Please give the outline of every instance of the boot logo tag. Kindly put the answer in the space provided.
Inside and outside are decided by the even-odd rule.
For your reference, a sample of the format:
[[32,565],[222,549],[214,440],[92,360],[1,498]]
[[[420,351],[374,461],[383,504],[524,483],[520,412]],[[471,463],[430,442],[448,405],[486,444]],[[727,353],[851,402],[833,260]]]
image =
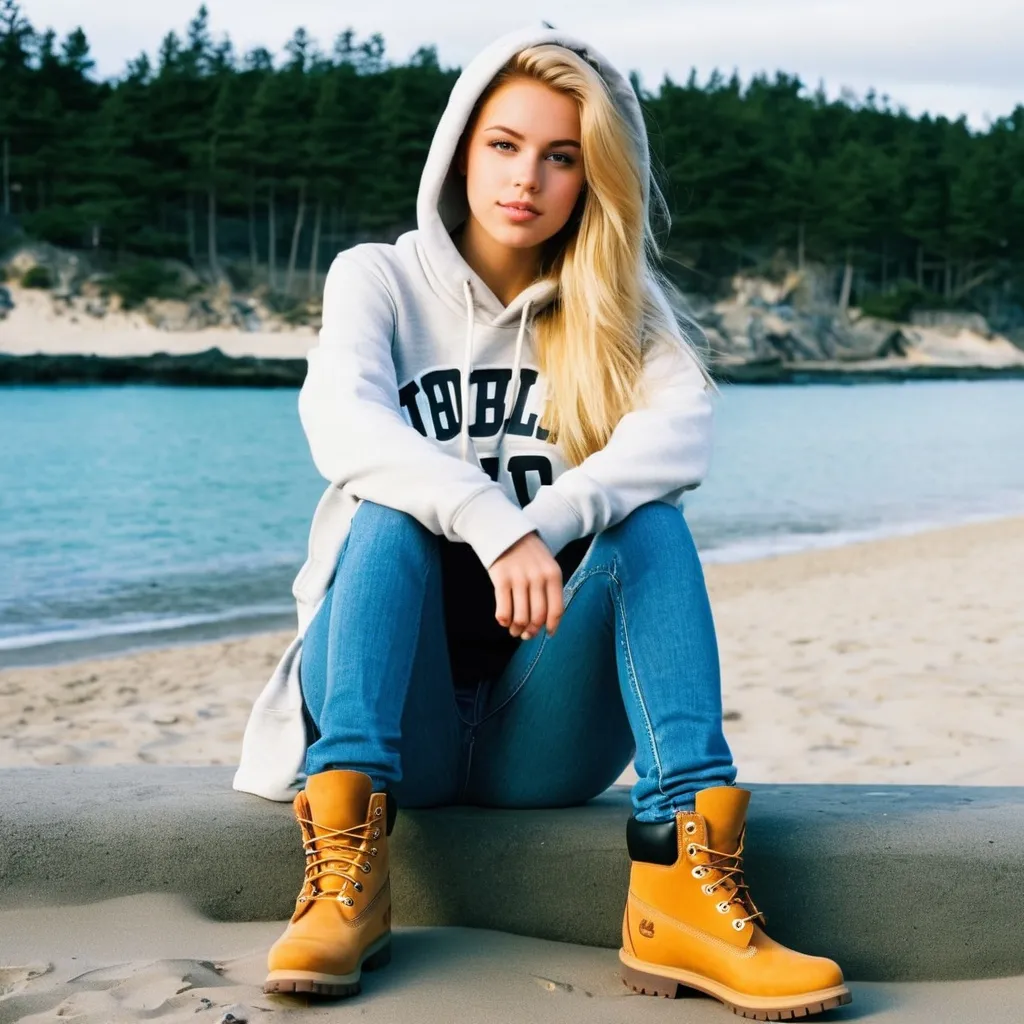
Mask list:
[[653,938],[655,931],[654,923],[646,919],[642,919],[639,925],[639,931],[641,935],[647,938]]

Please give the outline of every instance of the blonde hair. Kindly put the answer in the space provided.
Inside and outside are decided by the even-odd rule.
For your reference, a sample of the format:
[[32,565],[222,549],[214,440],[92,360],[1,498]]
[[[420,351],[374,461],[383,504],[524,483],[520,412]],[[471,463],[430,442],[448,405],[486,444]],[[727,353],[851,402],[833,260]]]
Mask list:
[[667,228],[671,218],[662,193],[650,172],[646,183],[639,154],[646,141],[616,106],[600,73],[576,52],[558,44],[540,44],[523,49],[505,64],[478,99],[468,128],[490,95],[507,82],[521,77],[537,80],[574,98],[579,106],[585,183],[576,206],[565,227],[548,241],[541,262],[541,276],[558,282],[557,299],[537,314],[533,326],[539,366],[550,385],[541,421],[571,466],[604,447],[621,417],[644,399],[639,389],[645,353],[659,341],[688,349],[708,385],[714,386],[701,351],[690,343],[685,328],[696,327],[680,308],[681,296],[657,266],[662,254],[653,229],[646,195],[652,198]]

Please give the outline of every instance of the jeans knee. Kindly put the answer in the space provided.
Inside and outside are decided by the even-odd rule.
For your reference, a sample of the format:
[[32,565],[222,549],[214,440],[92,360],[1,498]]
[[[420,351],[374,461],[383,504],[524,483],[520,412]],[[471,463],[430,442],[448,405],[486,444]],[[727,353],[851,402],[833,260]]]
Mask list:
[[637,507],[622,520],[607,532],[620,536],[641,532],[645,535],[655,532],[669,532],[687,529],[681,508],[661,501],[651,501]]
[[357,508],[350,527],[350,540],[356,543],[368,542],[385,557],[419,561],[425,567],[438,555],[437,537],[410,514],[363,498]]
[[644,572],[651,564],[666,564],[666,558],[684,558],[688,565],[697,557],[695,544],[681,509],[677,506],[659,501],[653,501],[639,506],[617,524],[599,535],[598,540],[607,555],[613,555],[621,573],[628,565]]

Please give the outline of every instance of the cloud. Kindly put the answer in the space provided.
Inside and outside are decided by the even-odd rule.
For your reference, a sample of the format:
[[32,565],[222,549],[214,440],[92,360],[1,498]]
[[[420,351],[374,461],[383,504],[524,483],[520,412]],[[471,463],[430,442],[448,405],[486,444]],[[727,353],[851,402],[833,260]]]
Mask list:
[[[985,114],[999,115],[1024,102],[1024,62],[1018,57],[1024,33],[1024,4],[1017,0],[750,0],[523,0],[513,8],[478,4],[478,0],[390,0],[385,4],[340,9],[335,0],[292,0],[287,4],[252,5],[250,0],[208,0],[214,35],[229,33],[240,52],[259,44],[277,52],[299,24],[327,49],[344,28],[353,27],[361,39],[378,30],[385,37],[390,58],[402,61],[422,44],[436,44],[443,64],[463,66],[486,43],[506,30],[546,19],[587,39],[624,69],[639,71],[646,88],[655,89],[666,73],[682,82],[694,66],[703,80],[712,69],[737,70],[745,80],[758,70],[796,72],[811,88],[824,79],[831,96],[847,85],[862,95],[871,87],[918,113],[924,110],[955,116],[966,112],[974,124],[983,125]],[[167,0],[159,5],[127,5],[119,0],[97,0],[85,9],[75,0],[33,0],[28,11],[37,28],[53,25],[62,34],[82,21],[102,75],[115,75],[142,49],[154,55],[161,37],[172,28],[182,33],[199,0]]]

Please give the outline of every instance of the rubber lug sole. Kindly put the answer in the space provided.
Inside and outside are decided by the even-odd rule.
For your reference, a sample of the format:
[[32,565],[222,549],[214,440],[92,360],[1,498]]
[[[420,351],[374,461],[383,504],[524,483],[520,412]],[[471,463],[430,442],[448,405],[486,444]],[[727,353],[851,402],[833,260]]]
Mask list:
[[758,1005],[738,1000],[743,999],[743,994],[688,972],[674,970],[681,978],[658,975],[637,969],[623,960],[621,974],[624,984],[637,994],[673,999],[680,995],[683,988],[695,989],[720,1001],[734,1013],[745,1018],[763,1021],[787,1021],[815,1015],[852,1002],[852,995],[844,986],[784,998],[772,997]]
[[270,972],[263,986],[263,993],[306,994],[336,998],[357,995],[361,990],[361,971],[372,972],[389,964],[391,959],[391,942],[389,934],[369,948],[366,955],[357,969],[349,975],[336,975],[307,971],[290,971],[282,970]]

